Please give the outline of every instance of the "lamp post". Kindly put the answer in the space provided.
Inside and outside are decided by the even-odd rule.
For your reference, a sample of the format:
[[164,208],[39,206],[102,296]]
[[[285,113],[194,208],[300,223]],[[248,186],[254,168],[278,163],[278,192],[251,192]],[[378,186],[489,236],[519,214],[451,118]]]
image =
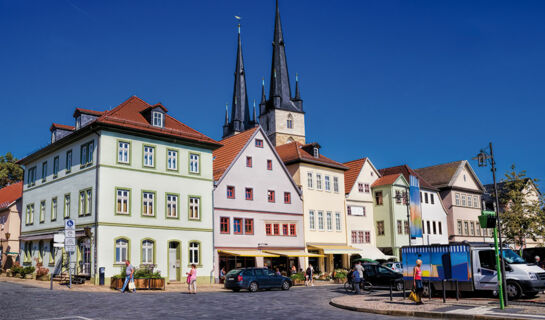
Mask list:
[[[503,246],[501,232],[501,219],[499,213],[499,199],[496,180],[496,165],[493,152],[492,141],[489,144],[489,153],[482,149],[475,159],[478,160],[479,167],[486,167],[489,162],[490,164],[493,177],[493,181],[495,198],[494,206],[495,212],[495,221],[494,234],[495,250],[497,269],[497,273],[499,288],[500,308],[504,309],[508,302],[508,298],[506,289],[505,268],[503,261],[500,265],[500,257],[503,258]],[[488,213],[485,209],[482,216],[483,217]],[[483,219],[484,222],[487,219]],[[499,249],[498,246],[498,241],[499,243]]]

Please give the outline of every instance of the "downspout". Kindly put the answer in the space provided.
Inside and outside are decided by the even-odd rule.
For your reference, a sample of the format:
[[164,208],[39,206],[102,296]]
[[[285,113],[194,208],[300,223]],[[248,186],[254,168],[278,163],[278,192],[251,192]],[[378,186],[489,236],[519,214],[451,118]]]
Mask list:
[[215,217],[214,194],[215,192],[216,182],[213,178],[212,185],[213,186],[212,193],[212,247],[213,263],[213,267],[211,272],[212,274],[210,280],[211,284],[215,283],[216,262],[215,245],[215,231],[214,233],[215,227],[214,229]]
[[93,275],[95,279],[95,284],[97,280],[97,273],[97,257],[98,229],[98,212],[99,198],[98,194],[99,188],[99,180],[100,158],[100,142],[101,134],[98,132],[94,132],[98,135],[97,144],[97,150],[96,154],[97,160],[96,168],[95,183],[95,216],[94,239],[94,254],[93,261],[94,266]]

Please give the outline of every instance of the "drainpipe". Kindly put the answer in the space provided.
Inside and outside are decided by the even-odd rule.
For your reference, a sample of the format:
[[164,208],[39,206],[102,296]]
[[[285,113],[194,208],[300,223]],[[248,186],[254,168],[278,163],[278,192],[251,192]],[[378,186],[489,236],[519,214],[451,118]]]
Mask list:
[[99,180],[100,158],[100,142],[101,134],[98,132],[94,132],[98,135],[97,144],[97,150],[96,154],[97,160],[96,168],[95,183],[95,217],[94,240],[94,249],[93,266],[94,264],[93,270],[93,274],[96,283],[97,271],[97,261],[98,253],[97,255],[98,233],[98,212],[99,198],[98,194],[99,188]]
[[213,180],[212,185],[212,236],[212,249],[213,263],[213,267],[211,273],[211,277],[210,281],[211,283],[215,283],[216,260],[215,247],[215,236],[214,232],[215,228],[214,229],[215,218],[214,193],[216,185],[216,181]]

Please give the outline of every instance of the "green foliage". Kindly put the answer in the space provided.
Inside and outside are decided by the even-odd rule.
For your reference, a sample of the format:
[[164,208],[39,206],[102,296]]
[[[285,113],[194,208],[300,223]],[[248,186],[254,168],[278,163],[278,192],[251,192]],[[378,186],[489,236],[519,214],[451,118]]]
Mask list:
[[304,273],[301,272],[301,273],[292,274],[290,278],[293,280],[299,280],[303,281],[305,280],[305,276]]
[[347,272],[343,270],[338,270],[340,271],[335,271],[334,278],[337,279],[346,279],[347,277]]
[[23,170],[20,165],[16,164],[17,159],[9,152],[4,156],[0,156],[0,189],[8,185],[23,180]]
[[[143,268],[135,269],[134,276],[135,279],[141,279],[145,278],[160,279],[162,278],[161,275],[160,271],[153,271],[153,267],[145,267]],[[115,275],[111,278],[118,279],[124,279],[126,276],[126,268],[127,267],[123,266],[119,275]]]
[[23,279],[27,274],[31,274],[35,271],[35,267],[31,266],[28,266],[24,267],[20,267],[20,269],[18,273]]
[[516,172],[515,165],[511,165],[511,171],[506,174],[503,180],[504,184],[504,190],[500,194],[500,206],[505,210],[500,214],[502,225],[502,236],[509,242],[523,248],[526,239],[531,239],[535,242],[537,238],[545,236],[545,230],[543,227],[545,223],[545,214],[543,208],[543,198],[539,192],[536,179],[531,179],[527,177],[525,171]]

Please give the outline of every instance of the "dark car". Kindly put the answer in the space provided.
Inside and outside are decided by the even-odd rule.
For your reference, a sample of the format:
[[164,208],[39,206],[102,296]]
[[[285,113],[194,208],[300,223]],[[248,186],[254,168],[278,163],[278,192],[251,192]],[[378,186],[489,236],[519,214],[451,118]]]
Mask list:
[[364,270],[364,277],[367,282],[371,283],[373,287],[389,288],[391,281],[394,289],[399,290],[403,290],[403,277],[402,273],[396,272],[384,266],[376,264],[363,264]]
[[224,288],[234,290],[236,293],[242,289],[246,289],[251,292],[255,292],[261,289],[281,288],[283,290],[288,290],[292,286],[292,282],[290,278],[275,274],[275,272],[266,268],[242,268],[238,269],[234,269],[228,272],[225,277]]

